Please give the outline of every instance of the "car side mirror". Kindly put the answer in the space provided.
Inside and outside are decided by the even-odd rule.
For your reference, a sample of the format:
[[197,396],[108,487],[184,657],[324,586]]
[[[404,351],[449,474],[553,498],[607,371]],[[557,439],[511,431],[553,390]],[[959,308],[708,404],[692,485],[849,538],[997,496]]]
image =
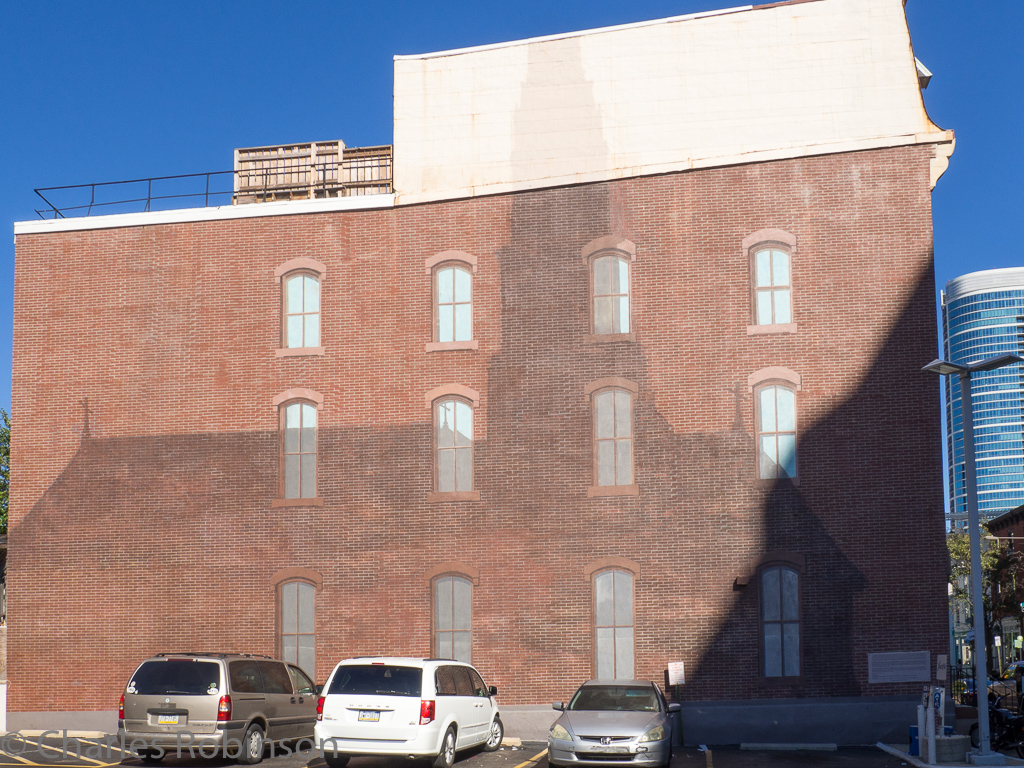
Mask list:
[[672,713],[681,712],[681,705],[678,703],[670,703],[668,706],[668,712]]
[[324,686],[321,684],[317,684],[314,686],[315,694],[318,695],[318,696],[322,694]]
[[551,707],[555,710],[560,711],[564,711],[564,703],[562,702],[554,702]]
[[498,690],[496,686],[491,685],[488,689],[488,695],[491,697],[497,696],[498,692]]

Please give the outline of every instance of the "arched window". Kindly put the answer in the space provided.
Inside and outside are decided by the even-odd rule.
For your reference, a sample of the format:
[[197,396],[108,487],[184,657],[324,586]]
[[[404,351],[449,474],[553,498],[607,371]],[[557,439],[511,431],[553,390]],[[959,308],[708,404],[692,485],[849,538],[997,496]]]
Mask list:
[[599,679],[633,679],[634,672],[634,576],[627,571],[614,569],[598,572],[593,578],[595,643],[595,676]]
[[632,393],[623,389],[611,388],[598,391],[592,395],[594,428],[595,480],[596,486],[616,486],[631,485],[633,480]]
[[294,663],[310,675],[316,677],[315,658],[315,586],[304,580],[293,580],[282,583],[279,588],[280,622],[280,645],[281,659]]
[[471,663],[472,629],[472,581],[460,575],[448,574],[436,578],[433,583],[434,611],[434,657],[451,659]]
[[436,470],[435,485],[436,491],[441,493],[471,491],[473,487],[473,407],[462,399],[451,398],[434,401],[434,410],[436,458]]
[[796,461],[796,391],[780,384],[772,384],[756,389],[756,412],[759,476],[763,479],[795,478],[797,470]]
[[595,335],[630,333],[630,262],[628,258],[615,254],[602,254],[591,259],[592,331]]
[[317,404],[305,401],[293,401],[282,404],[281,409],[282,496],[286,499],[311,498],[317,497]]
[[435,320],[434,341],[442,343],[468,341],[472,339],[472,272],[461,264],[445,263],[434,269],[434,293],[435,297],[434,310]]
[[320,346],[320,276],[313,271],[297,271],[284,276],[282,281],[283,299],[283,332],[282,345],[287,348],[311,348]]
[[783,246],[775,244],[760,244],[751,249],[754,296],[754,324],[759,325],[782,325],[792,323],[792,292],[790,268],[790,251]]
[[760,570],[760,605],[762,660],[762,672],[765,677],[791,677],[800,675],[800,618],[799,573],[793,568],[782,565],[771,565]]

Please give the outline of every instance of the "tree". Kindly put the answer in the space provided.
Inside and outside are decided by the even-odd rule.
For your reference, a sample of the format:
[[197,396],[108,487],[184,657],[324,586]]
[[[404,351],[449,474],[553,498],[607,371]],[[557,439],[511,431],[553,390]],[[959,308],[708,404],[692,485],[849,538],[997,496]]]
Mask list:
[[6,410],[0,408],[0,534],[6,534],[8,529],[9,472],[10,460],[10,417]]
[[[983,545],[981,554],[984,621],[987,647],[991,647],[999,620],[1007,616],[1021,617],[1021,602],[1024,598],[1024,558],[1021,553],[998,543],[994,546],[984,546],[988,530],[983,524],[980,533]],[[966,605],[973,614],[973,597],[970,584],[970,542],[967,532],[955,531],[947,534],[947,545],[950,561],[950,586],[949,597],[951,610],[955,610],[956,604]]]

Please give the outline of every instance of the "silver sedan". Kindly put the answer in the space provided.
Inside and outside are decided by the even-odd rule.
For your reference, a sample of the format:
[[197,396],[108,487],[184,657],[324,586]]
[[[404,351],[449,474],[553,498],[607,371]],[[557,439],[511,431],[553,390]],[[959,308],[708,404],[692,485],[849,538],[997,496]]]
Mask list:
[[668,704],[658,687],[649,681],[631,680],[588,681],[579,688],[567,705],[557,701],[552,707],[562,713],[550,728],[548,739],[548,759],[551,766],[667,766],[671,758],[673,727],[680,704]]

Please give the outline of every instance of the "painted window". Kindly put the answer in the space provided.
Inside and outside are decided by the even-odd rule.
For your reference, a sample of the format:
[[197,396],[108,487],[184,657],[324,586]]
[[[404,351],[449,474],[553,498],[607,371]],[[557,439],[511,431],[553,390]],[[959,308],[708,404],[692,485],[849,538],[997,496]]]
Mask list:
[[282,406],[282,471],[283,499],[314,498],[317,494],[317,409],[315,404],[303,401],[293,401]]
[[604,255],[593,258],[591,262],[592,280],[592,332],[596,335],[630,333],[630,303],[629,260],[620,256]]
[[633,483],[632,426],[632,396],[630,392],[619,389],[605,389],[593,394],[595,470],[597,486],[629,485]]
[[594,576],[595,651],[596,679],[632,679],[634,675],[634,578],[631,573],[621,570],[605,570]]
[[762,647],[763,673],[765,677],[791,677],[800,675],[799,577],[795,569],[784,566],[772,566],[762,570],[760,577]]
[[307,272],[297,272],[286,276],[282,282],[284,314],[283,325],[283,346],[289,348],[320,347],[320,281],[317,275]]
[[471,663],[472,591],[472,581],[457,575],[445,575],[434,580],[434,655],[438,658],[446,658]]
[[777,246],[755,246],[752,253],[754,284],[754,304],[755,324],[760,325],[788,324],[792,323],[790,259],[790,253]]
[[297,665],[311,675],[316,676],[314,631],[315,589],[313,585],[304,581],[287,581],[280,586],[280,639],[281,659]]
[[473,409],[469,404],[459,399],[446,399],[435,402],[436,484],[436,492],[454,492],[469,491],[473,489]]
[[445,264],[434,270],[435,298],[435,341],[442,342],[467,341],[472,339],[472,276],[469,270],[460,266]]
[[770,385],[756,389],[759,477],[765,479],[796,478],[796,391],[783,385]]

